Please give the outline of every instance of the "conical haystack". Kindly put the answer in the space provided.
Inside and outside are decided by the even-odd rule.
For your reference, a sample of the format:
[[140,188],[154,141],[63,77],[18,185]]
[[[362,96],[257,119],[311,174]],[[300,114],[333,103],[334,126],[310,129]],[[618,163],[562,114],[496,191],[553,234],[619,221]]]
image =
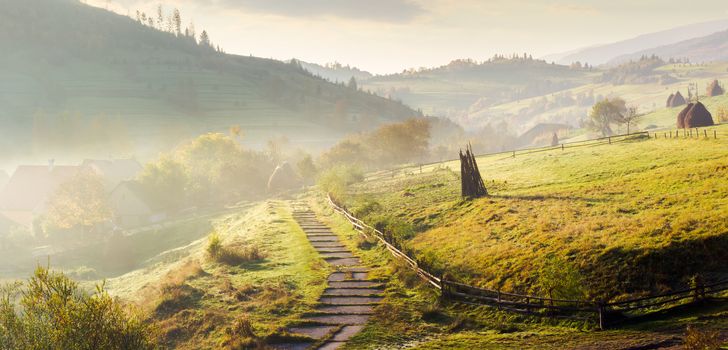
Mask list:
[[681,106],[686,104],[687,102],[680,92],[679,91],[667,102],[669,103],[668,107],[676,107]]
[[559,140],[558,136],[556,132],[554,132],[552,137],[551,146],[558,146],[559,144]]
[[301,179],[288,162],[284,162],[276,167],[276,168],[270,177],[268,183],[268,191],[273,192],[295,189],[303,185]]
[[476,198],[484,196],[488,194],[478,168],[477,162],[475,158],[469,143],[464,154],[461,149],[460,151],[461,169],[461,196],[467,198]]
[[707,96],[711,97],[723,95],[725,92],[721,85],[720,84],[717,80],[715,80],[708,86],[707,91]]
[[674,98],[674,94],[671,93],[668,98],[666,102],[666,107],[670,108],[671,106],[672,108],[672,99]]
[[697,102],[689,111],[686,116],[684,122],[684,127],[687,128],[705,127],[714,125],[711,113],[709,112],[701,102]]
[[694,105],[695,104],[690,103],[684,108],[679,113],[677,117],[677,128],[685,128],[685,120],[687,115],[690,110]]

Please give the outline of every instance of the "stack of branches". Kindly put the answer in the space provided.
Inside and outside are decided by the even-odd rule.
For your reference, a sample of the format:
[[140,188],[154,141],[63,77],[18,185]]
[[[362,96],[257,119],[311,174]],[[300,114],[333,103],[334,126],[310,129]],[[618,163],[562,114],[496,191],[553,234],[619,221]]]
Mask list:
[[460,150],[461,169],[461,193],[464,198],[476,198],[488,195],[479,171],[477,163],[469,143],[464,154],[462,150]]

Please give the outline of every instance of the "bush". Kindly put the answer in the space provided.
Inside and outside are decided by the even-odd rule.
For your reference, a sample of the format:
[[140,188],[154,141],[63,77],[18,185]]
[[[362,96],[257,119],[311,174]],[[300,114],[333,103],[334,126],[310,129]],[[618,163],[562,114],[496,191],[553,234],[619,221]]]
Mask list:
[[[78,288],[78,284],[61,273],[38,267],[32,277],[25,283],[20,283],[4,287],[0,292],[0,348],[5,349],[152,349],[156,348],[152,326],[142,321],[142,317],[125,312],[120,304],[107,294],[102,285],[98,286],[95,293],[88,294]],[[16,310],[16,302],[20,307]]]
[[587,294],[584,285],[584,281],[581,273],[573,264],[561,258],[554,256],[550,256],[545,261],[538,273],[537,284],[543,296],[553,299],[568,299],[579,300],[584,299]]
[[318,184],[324,192],[328,193],[337,198],[341,198],[346,192],[348,185],[358,182],[363,181],[364,177],[363,171],[359,167],[351,165],[338,165],[323,171],[318,178]]
[[728,107],[724,106],[722,106],[718,108],[716,112],[716,116],[719,122],[728,122]]
[[219,236],[216,232],[212,232],[208,238],[208,242],[207,251],[208,255],[212,258],[217,258],[219,255],[222,249],[222,244],[221,240]]
[[242,247],[224,247],[220,238],[216,232],[214,232],[209,235],[207,250],[208,256],[213,260],[219,263],[223,263],[229,265],[239,265],[243,263],[257,261],[261,260],[265,258],[265,254],[261,251],[257,245],[250,245]]
[[261,260],[265,258],[265,256],[256,245],[247,246],[238,248],[229,248],[223,247],[215,258],[217,262],[229,265],[239,265],[248,262],[252,262]]

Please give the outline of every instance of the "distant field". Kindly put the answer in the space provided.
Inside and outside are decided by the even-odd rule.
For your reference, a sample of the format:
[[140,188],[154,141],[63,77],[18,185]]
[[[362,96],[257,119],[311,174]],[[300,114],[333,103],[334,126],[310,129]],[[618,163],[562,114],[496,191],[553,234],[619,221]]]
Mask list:
[[[688,84],[697,84],[699,94],[704,95],[708,84],[716,79],[728,85],[728,63],[713,63],[715,64],[686,66],[680,65],[666,65],[656,70],[670,73],[678,81],[666,85],[656,84],[634,84],[618,85],[599,83],[590,83],[562,91],[558,93],[569,93],[574,96],[583,93],[593,92],[595,96],[612,97],[621,97],[630,105],[638,106],[642,113],[648,113],[663,112],[668,96],[678,90],[687,97]],[[575,113],[587,118],[589,107],[578,107],[572,106],[553,109],[527,117],[514,117],[522,110],[527,108],[534,102],[544,97],[553,98],[553,93],[492,106],[481,110],[471,110],[468,116],[469,120],[494,123],[504,119],[517,132],[523,132],[541,122],[559,122],[571,124],[577,122],[572,118],[563,116]],[[652,124],[662,128],[674,122],[667,123],[671,118],[657,118],[653,119],[649,117],[639,124],[641,128]]]
[[412,233],[404,238],[407,246],[415,250],[418,258],[431,262],[438,268],[466,282],[507,291],[536,293],[533,283],[546,256],[555,255],[573,263],[585,276],[590,296],[612,299],[629,294],[646,294],[684,285],[689,277],[697,273],[713,277],[728,276],[724,262],[728,257],[728,182],[728,126],[717,126],[718,139],[636,139],[624,143],[600,145],[517,156],[496,155],[477,159],[491,196],[472,201],[460,200],[459,164],[455,162],[425,167],[420,174],[418,168],[412,168],[392,177],[386,174],[369,178],[363,183],[353,186],[345,201],[348,206],[371,221],[394,220],[409,226]]

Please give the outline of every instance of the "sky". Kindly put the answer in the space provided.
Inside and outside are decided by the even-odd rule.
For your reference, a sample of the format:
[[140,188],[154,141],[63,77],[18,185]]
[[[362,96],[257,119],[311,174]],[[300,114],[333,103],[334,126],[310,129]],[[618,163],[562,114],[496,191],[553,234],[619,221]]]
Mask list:
[[583,47],[626,39],[642,34],[689,24],[728,17],[728,0],[698,0],[687,3],[683,0],[555,0],[480,0],[231,0],[83,0],[89,4],[110,9],[122,14],[133,14],[138,9],[152,14],[159,3],[166,9],[179,8],[185,23],[193,20],[199,33],[203,28],[209,32],[212,40],[230,53],[286,60],[292,58],[318,63],[340,62],[379,74],[398,72],[408,68],[439,66],[459,58],[487,59],[495,54],[528,53],[538,57]]

